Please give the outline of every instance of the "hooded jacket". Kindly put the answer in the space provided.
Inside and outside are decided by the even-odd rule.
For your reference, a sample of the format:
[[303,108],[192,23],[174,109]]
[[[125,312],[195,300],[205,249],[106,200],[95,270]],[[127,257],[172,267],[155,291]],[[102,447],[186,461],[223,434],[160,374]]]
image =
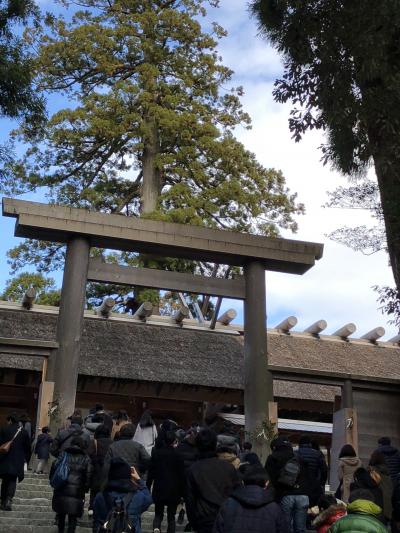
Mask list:
[[377,516],[381,514],[382,510],[380,507],[373,502],[368,500],[358,499],[347,506],[348,515],[336,521],[329,529],[329,533],[387,533],[387,528],[378,520]]
[[347,512],[345,504],[338,504],[336,505],[332,505],[327,509],[321,512],[314,520],[312,524],[316,529],[318,533],[326,533],[331,526],[338,520],[344,516],[345,516]]
[[264,489],[256,485],[250,485],[237,488],[220,509],[213,529],[213,533],[288,533],[289,530],[285,515],[278,504],[274,502],[273,495],[273,491],[269,489]]
[[391,478],[394,480],[400,472],[400,454],[399,450],[391,445],[380,445],[377,450],[378,452],[382,453],[385,457],[386,464],[388,467]]
[[339,458],[338,473],[338,479],[342,482],[341,493],[341,500],[347,503],[349,498],[350,492],[350,485],[354,480],[354,473],[361,465],[361,460],[357,457],[343,457]]
[[143,480],[139,480],[136,487],[127,479],[109,481],[105,491],[98,493],[94,501],[93,510],[93,531],[97,533],[105,522],[108,514],[112,508],[110,504],[117,498],[125,498],[129,492],[134,492],[133,497],[128,506],[127,510],[132,524],[134,528],[135,533],[141,533],[141,516],[148,508],[152,503],[152,499],[150,493]]

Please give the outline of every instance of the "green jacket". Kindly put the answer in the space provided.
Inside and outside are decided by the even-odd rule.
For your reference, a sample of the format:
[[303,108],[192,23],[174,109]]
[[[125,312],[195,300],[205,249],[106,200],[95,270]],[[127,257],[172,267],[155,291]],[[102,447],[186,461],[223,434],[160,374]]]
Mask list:
[[334,523],[327,532],[330,533],[387,533],[387,528],[375,517],[382,513],[381,508],[373,502],[366,500],[359,499],[349,504],[347,508],[348,514]]

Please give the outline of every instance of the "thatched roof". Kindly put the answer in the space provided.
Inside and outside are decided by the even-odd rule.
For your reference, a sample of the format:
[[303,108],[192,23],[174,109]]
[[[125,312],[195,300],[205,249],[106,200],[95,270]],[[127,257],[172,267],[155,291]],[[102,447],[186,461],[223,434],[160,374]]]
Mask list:
[[[121,320],[114,318],[107,320],[92,316],[85,318],[79,371],[81,375],[204,386],[229,389],[243,389],[243,336],[201,329],[191,329],[144,324],[131,320]],[[273,330],[268,333],[269,362],[273,365],[340,372],[381,377],[400,378],[400,348],[385,344],[377,345],[366,342],[347,342],[327,337],[317,338],[299,334],[284,335]],[[53,312],[24,311],[0,306],[0,336],[5,337],[45,340],[56,340],[57,313]],[[338,387],[282,382],[274,382],[275,396],[331,401],[339,391]],[[2,354],[0,344],[0,365],[7,367],[40,370],[42,361],[28,357]]]

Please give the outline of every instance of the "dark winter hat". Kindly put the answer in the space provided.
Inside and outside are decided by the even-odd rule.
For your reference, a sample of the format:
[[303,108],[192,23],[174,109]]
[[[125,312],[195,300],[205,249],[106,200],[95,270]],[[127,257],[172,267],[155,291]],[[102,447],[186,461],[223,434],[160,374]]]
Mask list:
[[100,424],[95,430],[94,434],[94,438],[96,439],[103,438],[109,438],[111,434],[111,432],[110,428],[109,428],[103,424]]
[[129,464],[124,460],[120,458],[112,458],[110,462],[109,472],[108,477],[109,482],[113,480],[130,479],[131,477],[131,468]]
[[120,439],[127,440],[127,439],[131,439],[134,437],[135,433],[135,426],[132,424],[126,424],[120,429],[119,433]]
[[287,438],[282,436],[279,436],[272,440],[271,445],[271,449],[274,450],[281,448],[288,447],[292,447],[291,443],[289,442]]
[[356,500],[364,500],[371,501],[375,503],[375,500],[373,495],[372,492],[366,489],[358,489],[351,492],[350,495],[349,499],[349,503],[351,503]]
[[382,437],[378,440],[378,444],[381,445],[391,445],[391,439],[388,437]]

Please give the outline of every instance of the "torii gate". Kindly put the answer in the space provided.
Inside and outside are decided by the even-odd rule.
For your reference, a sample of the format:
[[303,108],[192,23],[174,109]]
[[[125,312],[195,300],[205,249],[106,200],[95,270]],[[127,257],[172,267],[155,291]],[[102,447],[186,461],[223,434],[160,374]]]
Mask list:
[[[253,435],[270,416],[269,407],[273,399],[273,382],[267,359],[265,270],[302,274],[309,270],[323,254],[323,244],[276,238],[269,238],[221,230],[92,212],[83,209],[3,198],[3,215],[16,218],[15,236],[67,244],[57,331],[58,350],[49,358],[46,380],[54,382],[54,400],[58,406],[57,419],[61,423],[74,411],[87,280],[96,281],[221,296],[244,300],[244,350],[245,356],[244,397],[246,432]],[[244,267],[244,277],[229,280],[106,264],[102,265],[90,259],[90,247],[105,248],[218,263]],[[262,455],[262,442],[255,440],[255,451]]]

